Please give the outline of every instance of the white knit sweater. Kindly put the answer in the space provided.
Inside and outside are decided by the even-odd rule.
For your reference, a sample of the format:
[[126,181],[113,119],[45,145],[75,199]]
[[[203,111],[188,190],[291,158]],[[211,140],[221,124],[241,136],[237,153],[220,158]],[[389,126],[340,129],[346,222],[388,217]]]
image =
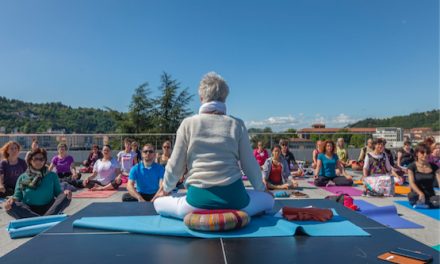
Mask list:
[[241,167],[255,189],[262,191],[265,189],[262,179],[260,168],[252,152],[247,131],[243,121],[232,116],[211,114],[198,114],[183,120],[177,132],[176,140],[172,155],[166,166],[164,178],[164,191],[169,192],[174,189],[179,179],[185,172],[188,169],[186,184],[201,188],[208,188],[214,186],[226,186],[238,180],[242,177],[238,163],[240,160]]

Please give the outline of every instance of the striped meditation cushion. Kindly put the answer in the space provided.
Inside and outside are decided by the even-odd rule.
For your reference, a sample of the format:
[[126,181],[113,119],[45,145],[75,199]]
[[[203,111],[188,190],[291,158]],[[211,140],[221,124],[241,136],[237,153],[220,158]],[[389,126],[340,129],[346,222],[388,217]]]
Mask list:
[[250,222],[250,218],[247,213],[237,210],[202,210],[190,213],[184,217],[184,221],[185,225],[189,228],[194,230],[203,231],[224,231],[242,228]]

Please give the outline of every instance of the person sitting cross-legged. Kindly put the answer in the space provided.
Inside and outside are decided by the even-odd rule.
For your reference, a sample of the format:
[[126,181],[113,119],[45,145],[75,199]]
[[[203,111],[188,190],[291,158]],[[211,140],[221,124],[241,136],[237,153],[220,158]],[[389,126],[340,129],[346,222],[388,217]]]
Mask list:
[[116,159],[112,158],[111,153],[111,147],[108,145],[104,145],[103,150],[103,158],[97,161],[94,166],[92,175],[79,184],[94,191],[109,190],[116,190],[122,184],[120,166]]
[[[346,173],[344,168],[335,152],[336,148],[334,141],[328,140],[321,145],[321,152],[318,156],[318,162],[315,170],[314,183],[317,186],[325,186],[330,182],[328,181],[332,181],[338,186],[350,186],[353,184],[352,177]],[[337,172],[337,168],[340,174],[339,176]]]
[[155,162],[155,152],[154,148],[151,144],[147,144],[143,146],[142,153],[142,160],[133,167],[130,171],[127,187],[128,193],[124,194],[121,200],[125,202],[133,201],[137,201],[142,202],[151,200],[159,189],[161,185],[165,170],[163,166]]
[[44,149],[37,148],[31,152],[28,156],[27,162],[29,166],[25,172],[18,178],[14,194],[3,205],[7,213],[11,216],[17,219],[60,214],[71,202],[71,190],[62,191],[59,179],[56,173],[52,172],[46,167],[47,153]]
[[279,189],[287,189],[297,187],[298,183],[294,180],[290,174],[289,166],[286,159],[281,157],[281,148],[279,145],[275,145],[272,149],[272,156],[264,162],[262,173],[263,173],[263,181],[266,185],[267,188],[272,190]]

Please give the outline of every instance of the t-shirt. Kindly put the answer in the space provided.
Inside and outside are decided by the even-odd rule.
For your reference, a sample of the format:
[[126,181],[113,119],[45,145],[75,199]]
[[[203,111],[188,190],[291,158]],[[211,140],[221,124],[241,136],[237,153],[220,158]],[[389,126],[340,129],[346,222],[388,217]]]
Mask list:
[[414,179],[415,183],[420,190],[425,194],[426,198],[428,198],[435,195],[434,186],[434,181],[436,177],[436,172],[439,168],[434,164],[430,164],[430,166],[432,170],[432,172],[428,173],[423,173],[418,171],[417,168],[415,161],[408,166],[408,170],[411,170],[414,174]]
[[71,172],[70,167],[71,169],[71,165],[75,162],[74,161],[73,157],[69,155],[63,158],[60,158],[57,154],[54,158],[53,156],[51,163],[54,164],[57,173],[67,173]]
[[338,146],[336,152],[339,159],[340,160],[343,162],[347,162],[348,161],[348,157],[347,150],[344,148],[340,148]]
[[159,188],[159,180],[163,179],[165,170],[164,167],[156,163],[152,163],[151,167],[145,167],[143,161],[137,164],[130,170],[129,179],[136,183],[136,189],[139,193],[148,194],[152,194],[156,193]]
[[23,190],[20,189],[20,183],[25,180],[29,177],[25,172],[20,176],[17,183],[13,197],[18,200],[28,205],[33,205],[40,206],[49,204],[57,196],[62,192],[59,180],[58,175],[53,172],[48,172],[42,179],[40,185],[35,189],[27,188]]
[[[385,155],[385,165],[385,169],[388,171],[386,172],[391,172],[392,168],[389,162],[389,160],[386,154],[384,153],[382,153],[378,155],[374,154],[374,152],[371,152],[367,154],[369,154],[374,158],[378,160],[381,160],[384,156],[382,155]],[[371,170],[373,168],[369,168],[370,164],[370,159],[368,155],[366,155],[363,169]]]
[[275,165],[273,162],[272,165],[271,171],[269,175],[269,181],[273,184],[277,185],[281,185],[283,183],[282,176],[282,166],[281,164]]
[[134,161],[137,156],[136,152],[131,152],[133,151],[128,152],[128,153],[124,151],[121,151],[117,154],[118,160],[120,163],[120,167],[122,172],[126,174],[130,174],[129,173],[134,164]]
[[338,158],[339,157],[335,154],[333,154],[332,158],[328,158],[325,154],[321,153],[318,156],[318,160],[321,160],[322,164],[319,174],[319,176],[322,176],[331,178],[336,177],[336,169]]
[[254,149],[254,151],[253,153],[259,165],[262,166],[264,165],[264,163],[269,157],[268,153],[266,149],[262,149],[264,150],[260,152],[258,149]]
[[93,167],[93,172],[97,172],[97,177],[96,175],[95,180],[99,181],[101,184],[106,185],[110,183],[112,181],[117,177],[116,172],[116,170],[120,168],[120,166],[116,159],[112,158],[110,161],[101,159],[95,162],[94,169]]
[[0,174],[4,174],[4,184],[6,188],[15,188],[17,180],[21,174],[22,174],[27,170],[27,166],[26,162],[22,159],[18,158],[18,162],[17,163],[13,165],[9,164],[8,160],[2,160],[0,163]]

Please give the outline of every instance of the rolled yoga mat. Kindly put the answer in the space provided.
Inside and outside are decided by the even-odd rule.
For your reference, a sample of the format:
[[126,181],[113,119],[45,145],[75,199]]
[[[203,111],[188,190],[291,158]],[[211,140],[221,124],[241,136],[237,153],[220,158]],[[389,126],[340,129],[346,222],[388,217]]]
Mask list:
[[396,207],[394,205],[388,206],[379,207],[367,202],[363,200],[355,200],[354,202],[359,208],[359,212],[364,215],[375,221],[391,228],[399,229],[422,228],[424,227],[403,218],[398,215]]
[[43,216],[14,220],[9,223],[7,230],[9,234],[12,239],[24,237],[29,237],[34,236],[44,231],[66,219],[67,215],[63,214],[61,215]]

